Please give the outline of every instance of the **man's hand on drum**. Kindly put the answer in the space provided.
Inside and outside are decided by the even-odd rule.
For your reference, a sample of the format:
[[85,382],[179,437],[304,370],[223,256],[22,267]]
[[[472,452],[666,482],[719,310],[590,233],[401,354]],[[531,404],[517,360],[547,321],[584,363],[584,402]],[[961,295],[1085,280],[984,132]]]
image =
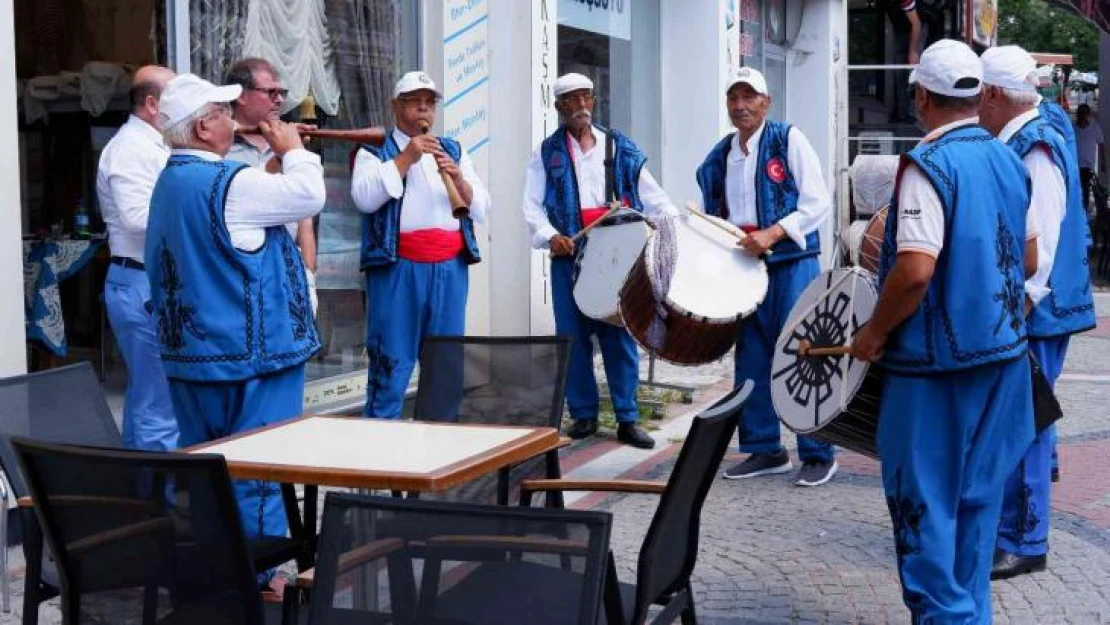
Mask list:
[[869,323],[862,328],[858,332],[853,339],[851,347],[852,356],[860,361],[869,362],[874,362],[878,360],[882,357],[887,336],[875,333]]
[[743,238],[739,240],[738,245],[748,253],[754,256],[761,256],[767,253],[775,244],[786,236],[785,230],[780,226],[776,224],[766,229],[753,231]]
[[552,256],[570,256],[574,254],[575,248],[575,243],[571,238],[566,236],[557,234],[551,237],[549,242]]

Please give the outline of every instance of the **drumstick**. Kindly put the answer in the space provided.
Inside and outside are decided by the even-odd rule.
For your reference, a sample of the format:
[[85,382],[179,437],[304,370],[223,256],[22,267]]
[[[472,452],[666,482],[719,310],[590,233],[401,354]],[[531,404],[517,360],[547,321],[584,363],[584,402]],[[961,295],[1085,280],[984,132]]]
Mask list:
[[[618,212],[622,207],[620,203],[616,201],[610,203],[610,209],[600,217],[571,237],[571,242],[576,243],[591,230],[602,222],[606,218]],[[549,253],[549,257],[555,258],[555,254]]]
[[[686,207],[690,212],[714,226],[741,241],[747,238],[748,234],[742,231],[734,230],[712,219],[706,214],[697,208],[693,202],[687,202]],[[767,256],[773,254],[769,248],[762,256]]]
[[799,344],[797,352],[800,356],[811,357],[848,355],[851,353],[851,345],[846,345],[830,346],[814,347],[809,341],[801,340]]

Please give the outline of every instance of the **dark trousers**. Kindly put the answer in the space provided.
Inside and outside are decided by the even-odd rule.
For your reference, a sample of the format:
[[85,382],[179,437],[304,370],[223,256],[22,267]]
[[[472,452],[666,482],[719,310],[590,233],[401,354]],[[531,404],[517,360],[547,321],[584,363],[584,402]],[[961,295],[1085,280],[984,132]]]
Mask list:
[[1090,203],[1090,199],[1092,191],[1092,184],[1096,178],[1094,169],[1089,168],[1080,168],[1080,178],[1083,197],[1083,206],[1085,211],[1089,211]]

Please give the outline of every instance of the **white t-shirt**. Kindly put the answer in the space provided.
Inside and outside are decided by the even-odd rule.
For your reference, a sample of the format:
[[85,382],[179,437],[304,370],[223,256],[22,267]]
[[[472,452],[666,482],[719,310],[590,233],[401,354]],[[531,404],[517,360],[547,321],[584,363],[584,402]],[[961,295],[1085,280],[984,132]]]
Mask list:
[[1083,127],[1075,126],[1075,130],[1078,144],[1078,155],[1079,167],[1093,170],[1097,169],[1098,157],[1098,146],[1105,141],[1103,132],[1100,125],[1093,120],[1089,120],[1087,126]]

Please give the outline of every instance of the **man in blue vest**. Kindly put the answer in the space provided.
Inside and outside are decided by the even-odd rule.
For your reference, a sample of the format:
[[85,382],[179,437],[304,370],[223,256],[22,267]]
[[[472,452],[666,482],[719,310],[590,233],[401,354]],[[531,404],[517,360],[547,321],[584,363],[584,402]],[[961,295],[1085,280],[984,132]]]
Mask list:
[[606,141],[613,142],[613,181],[622,204],[643,213],[650,221],[678,214],[676,209],[645,167],[646,156],[629,138],[614,130],[592,124],[592,113],[595,100],[592,81],[582,74],[572,73],[559,77],[554,84],[555,106],[563,123],[534,152],[527,168],[523,208],[532,236],[533,248],[550,250],[552,298],[557,332],[572,339],[566,390],[567,407],[574,422],[567,432],[572,439],[583,439],[597,432],[599,396],[593,365],[593,336],[598,339],[618,428],[618,441],[639,448],[652,449],[656,441],[638,426],[637,392],[639,373],[637,345],[626,329],[589,318],[579,310],[573,296],[575,244],[571,237],[604,214],[610,189],[606,189]]
[[[831,202],[818,157],[802,132],[788,124],[766,119],[771,100],[763,74],[753,68],[741,68],[726,91],[726,103],[730,119],[737,130],[716,143],[696,173],[706,212],[727,219],[749,234],[739,244],[752,255],[765,255],[769,277],[768,293],[756,312],[742,323],[735,351],[735,384],[751,378],[755,385],[745,407],[738,433],[741,452],[750,453],[747,459],[723,472],[724,479],[743,479],[790,471],[793,466],[780,438],[780,425],[772,403],[770,388],[771,362],[775,343],[798,296],[819,272],[820,240],[818,230],[829,214]],[[798,453],[803,464],[794,481],[798,486],[817,486],[830,480],[837,470],[833,446],[808,437],[798,436]]]
[[[363,146],[356,157],[351,184],[353,203],[363,212],[361,266],[365,273],[368,304],[366,345],[369,361],[365,416],[395,419],[401,417],[405,393],[426,335],[464,335],[469,265],[480,261],[473,223],[484,223],[491,199],[458,141],[426,133],[435,121],[437,103],[443,98],[426,72],[407,72],[395,85],[392,107],[397,125],[382,147]],[[451,179],[469,209],[469,216],[455,218],[441,172]]]
[[[320,348],[300,253],[283,224],[314,216],[322,209],[326,195],[320,158],[304,149],[295,126],[276,121],[261,124],[261,131],[276,154],[282,158],[282,173],[273,174],[224,158],[231,145],[235,129],[229,104],[242,92],[239,85],[218,87],[189,73],[170,80],[162,94],[160,113],[163,135],[173,151],[153,190],[144,258],[163,361],[180,430],[180,446],[193,445],[298,416],[303,410],[304,363]],[[288,529],[278,485],[255,481],[237,481],[234,485],[246,536],[283,536]]]
[[886,374],[881,400],[877,443],[882,465],[882,479],[893,527],[903,597],[915,623],[989,623],[991,619],[990,571],[1004,484],[1033,439],[1032,393],[1024,310],[1024,280],[1036,267],[1036,231],[1029,228],[1030,184],[1028,174],[1017,155],[976,123],[983,68],[976,54],[963,42],[942,40],[926,49],[911,76],[918,118],[929,132],[919,145],[903,157],[884,243],[880,274],[881,294],[871,319],[853,339],[853,356],[881,364]]
[[[1016,152],[1029,172],[1032,186],[1031,212],[1035,212],[1039,231],[1036,273],[1026,282],[1029,346],[1052,385],[1063,369],[1070,336],[1096,326],[1087,259],[1084,224],[1086,216],[1082,203],[1078,168],[1066,140],[1040,112],[1035,60],[1024,50],[1014,45],[987,49],[982,56],[985,89],[980,107],[981,123]],[[1046,569],[1051,506],[1053,427],[1038,434],[1006,485],[991,578],[1002,579]]]

